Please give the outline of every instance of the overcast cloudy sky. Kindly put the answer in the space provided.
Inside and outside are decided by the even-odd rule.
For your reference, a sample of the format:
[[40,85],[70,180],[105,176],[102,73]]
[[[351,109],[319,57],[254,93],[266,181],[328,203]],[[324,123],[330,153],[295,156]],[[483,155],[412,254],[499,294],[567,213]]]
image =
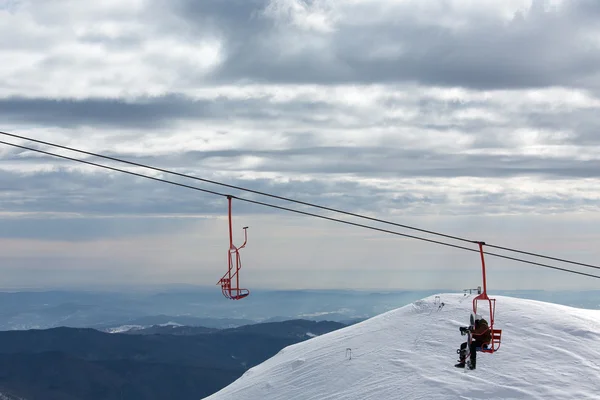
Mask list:
[[[600,207],[600,1],[572,1],[270,0],[146,0],[87,2],[75,0],[0,0],[0,130],[6,131],[267,192],[496,244],[600,265]],[[0,270],[3,288],[128,283],[186,283],[213,285],[225,271],[227,246],[226,199],[0,145]],[[476,254],[234,201],[236,240],[241,239],[242,226],[250,225],[248,247],[242,251],[244,281],[248,287],[311,288],[461,288],[480,285],[480,268]],[[600,288],[600,281],[489,257],[489,289]],[[295,208],[300,206],[187,180],[186,184]],[[182,178],[136,169],[140,172],[184,183]],[[3,141],[33,145],[1,134]],[[388,226],[375,225],[408,234],[425,235]]]

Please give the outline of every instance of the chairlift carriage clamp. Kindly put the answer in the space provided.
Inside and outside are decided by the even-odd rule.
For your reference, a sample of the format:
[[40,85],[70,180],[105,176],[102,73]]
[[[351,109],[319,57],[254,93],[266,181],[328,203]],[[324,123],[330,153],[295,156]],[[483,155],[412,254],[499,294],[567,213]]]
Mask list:
[[249,289],[240,288],[239,283],[239,272],[241,268],[241,260],[239,250],[245,247],[247,242],[247,226],[243,228],[244,232],[244,241],[241,246],[237,247],[233,244],[232,221],[232,196],[227,196],[228,202],[229,243],[228,256],[228,270],[217,283],[217,285],[221,284],[222,293],[226,298],[234,300],[239,300],[248,296],[249,294]]

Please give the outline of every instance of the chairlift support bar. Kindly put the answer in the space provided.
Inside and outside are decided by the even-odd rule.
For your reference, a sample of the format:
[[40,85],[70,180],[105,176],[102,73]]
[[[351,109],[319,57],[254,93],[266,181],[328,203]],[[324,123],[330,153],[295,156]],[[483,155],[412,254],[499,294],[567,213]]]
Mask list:
[[483,284],[483,294],[487,295],[486,277],[485,262],[483,250],[483,245],[485,245],[485,242],[478,242],[482,266]]

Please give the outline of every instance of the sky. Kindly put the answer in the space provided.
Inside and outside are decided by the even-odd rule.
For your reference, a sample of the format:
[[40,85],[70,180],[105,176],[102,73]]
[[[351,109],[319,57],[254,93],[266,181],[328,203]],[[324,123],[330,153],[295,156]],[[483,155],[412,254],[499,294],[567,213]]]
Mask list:
[[[0,130],[217,181],[487,243],[597,264],[600,233],[600,135],[596,130],[600,122],[600,3],[594,0],[577,1],[259,0],[148,0],[85,2],[70,0],[0,0],[0,126]],[[42,287],[182,283],[213,286],[225,272],[228,245],[226,198],[34,153],[2,144],[0,148],[0,287]],[[242,226],[248,226],[249,245],[242,251],[242,286],[251,288],[460,289],[481,285],[480,261],[476,253],[233,200],[233,213],[236,245],[243,239]],[[488,256],[488,289],[600,289],[600,280]],[[437,239],[427,234],[372,222],[153,171],[110,163],[117,167],[218,192],[348,220],[402,233]],[[1,135],[1,140],[97,162],[105,161]],[[536,258],[538,262],[599,275],[598,271]],[[452,244],[475,246],[437,237]]]

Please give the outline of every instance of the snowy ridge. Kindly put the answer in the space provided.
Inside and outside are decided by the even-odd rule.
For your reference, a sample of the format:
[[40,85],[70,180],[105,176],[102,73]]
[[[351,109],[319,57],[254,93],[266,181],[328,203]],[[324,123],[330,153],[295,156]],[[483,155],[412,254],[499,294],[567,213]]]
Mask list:
[[458,327],[468,325],[473,296],[465,297],[460,294],[440,294],[440,299],[445,305],[439,310],[432,296],[357,324],[286,348],[272,358],[249,370],[231,385],[206,398],[212,400],[242,398],[246,400],[311,400],[454,399],[600,399],[600,310],[587,310],[537,301],[497,296],[495,328],[502,329],[502,346],[495,354],[478,353],[476,371],[465,371],[454,367],[458,356],[455,351],[466,338],[460,335]]
[[184,325],[176,322],[171,321],[159,324],[151,325],[123,325],[118,327],[106,328],[104,331],[108,333],[123,333],[133,331],[146,329],[154,326],[167,327],[169,326],[173,328],[181,327],[186,325]]
[[122,333],[134,330],[140,330],[145,328],[145,326],[139,325],[124,325],[117,327],[104,329],[108,333]]
[[165,327],[170,326],[174,328],[179,327],[181,327],[185,325],[176,322],[170,321],[169,322],[160,324],[157,324],[157,326]]

